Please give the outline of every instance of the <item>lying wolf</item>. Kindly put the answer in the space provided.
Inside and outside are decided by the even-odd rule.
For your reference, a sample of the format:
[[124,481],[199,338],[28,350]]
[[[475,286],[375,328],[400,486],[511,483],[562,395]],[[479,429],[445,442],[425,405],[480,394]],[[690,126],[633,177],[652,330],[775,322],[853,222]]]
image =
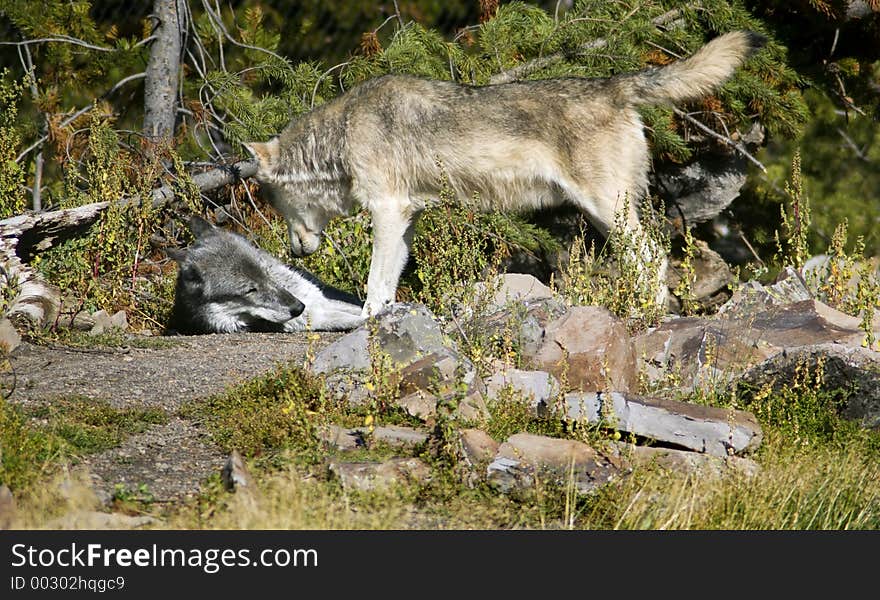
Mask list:
[[190,228],[196,236],[196,242],[185,249],[168,249],[166,253],[179,264],[173,311],[168,328],[169,332],[189,334],[240,332],[291,332],[305,330],[344,330],[353,328],[362,323],[362,302],[349,294],[323,284],[308,272],[290,267],[236,234],[217,227],[197,216],[190,219]]
[[436,198],[444,179],[460,199],[481,210],[520,211],[552,207],[568,201],[577,205],[604,236],[614,225],[615,213],[622,211],[634,239],[645,240],[632,252],[646,261],[660,253],[665,267],[654,282],[658,303],[666,300],[665,255],[642,233],[637,208],[647,191],[650,154],[637,106],[680,102],[703,97],[728,79],[746,58],[765,43],[763,37],[750,32],[730,32],[711,41],[690,58],[659,67],[603,79],[559,78],[476,87],[390,74],[363,83],[330,102],[292,121],[278,136],[265,143],[245,144],[260,164],[256,176],[272,205],[286,218],[293,254],[300,256],[317,251],[323,230],[332,217],[347,214],[359,203],[371,212],[374,236],[364,315],[375,314],[395,299],[397,285],[410,250],[414,223],[421,211]]

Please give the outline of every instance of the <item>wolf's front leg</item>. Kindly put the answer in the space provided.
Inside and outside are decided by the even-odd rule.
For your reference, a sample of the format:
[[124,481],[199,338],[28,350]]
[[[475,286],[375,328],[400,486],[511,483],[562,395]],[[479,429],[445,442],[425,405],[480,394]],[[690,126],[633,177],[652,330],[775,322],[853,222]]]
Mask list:
[[409,254],[414,226],[410,219],[391,208],[385,214],[373,214],[373,225],[374,237],[369,275],[367,285],[367,295],[362,314],[365,318],[377,314],[395,301],[398,282]]

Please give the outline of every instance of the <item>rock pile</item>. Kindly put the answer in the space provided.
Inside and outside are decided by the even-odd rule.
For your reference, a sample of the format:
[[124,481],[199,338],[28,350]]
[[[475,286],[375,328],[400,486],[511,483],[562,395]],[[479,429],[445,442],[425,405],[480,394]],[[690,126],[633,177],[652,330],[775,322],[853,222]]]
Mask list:
[[[566,307],[549,296],[540,283],[524,275],[504,276],[484,314],[473,316],[482,332],[512,331],[521,352],[521,369],[499,363],[491,373],[481,375],[449,334],[455,328],[445,327],[422,305],[400,304],[324,349],[311,364],[312,372],[323,374],[332,390],[355,403],[366,401],[365,388],[379,354],[390,359],[399,406],[425,423],[423,431],[375,429],[368,437],[404,448],[425,448],[442,406],[451,406],[448,416],[457,426],[459,459],[470,479],[481,478],[505,492],[527,488],[539,480],[571,484],[584,494],[638,466],[650,462],[665,468],[753,474],[758,466],[747,457],[761,444],[762,432],[753,414],[745,411],[704,406],[670,399],[672,394],[713,387],[718,390],[743,381],[756,385],[785,385],[798,364],[821,361],[828,370],[826,384],[851,391],[843,415],[875,427],[880,421],[878,353],[863,347],[865,336],[857,320],[814,299],[796,271],[786,271],[774,286],[751,283],[738,290],[713,317],[675,317],[640,335],[630,337],[623,322],[603,308],[584,306]],[[593,424],[624,434],[624,440],[593,447],[584,442],[520,432],[498,441],[479,429],[495,402],[523,401],[534,418]],[[386,463],[332,463],[331,470],[344,485],[369,490],[390,481],[423,482],[431,473],[411,460],[413,453]],[[335,428],[324,431],[323,441],[342,451],[367,446],[362,430]],[[645,395],[639,388],[665,391]],[[661,385],[674,378],[675,385]]]

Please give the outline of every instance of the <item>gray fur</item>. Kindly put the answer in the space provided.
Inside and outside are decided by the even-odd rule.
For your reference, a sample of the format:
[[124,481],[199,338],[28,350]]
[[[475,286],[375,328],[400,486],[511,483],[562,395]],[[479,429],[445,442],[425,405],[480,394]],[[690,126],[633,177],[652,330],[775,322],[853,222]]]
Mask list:
[[[395,298],[397,284],[409,252],[415,218],[436,197],[443,181],[452,187],[460,201],[480,210],[519,211],[552,207],[568,201],[578,206],[604,236],[613,227],[615,212],[624,211],[629,229],[641,232],[636,208],[647,191],[650,156],[637,106],[645,104],[670,103],[702,97],[723,83],[762,42],[758,35],[747,32],[732,32],[716,38],[687,60],[606,79],[562,78],[475,87],[392,74],[367,81],[332,101],[292,121],[275,139],[246,145],[259,161],[257,176],[271,203],[287,220],[293,253],[301,256],[318,250],[322,231],[332,217],[350,213],[358,204],[371,211],[374,238],[364,315],[375,314]],[[632,250],[647,260],[656,251],[648,240]],[[655,282],[658,302],[663,302],[667,293],[662,272]]]
[[168,255],[179,263],[179,268],[169,332],[188,334],[243,332],[288,332],[306,330],[344,330],[353,328],[362,323],[362,302],[349,294],[323,284],[309,272],[287,266],[271,255],[253,245],[241,236],[214,226],[199,217],[193,217],[189,224],[196,237],[195,243],[183,250],[168,250]]

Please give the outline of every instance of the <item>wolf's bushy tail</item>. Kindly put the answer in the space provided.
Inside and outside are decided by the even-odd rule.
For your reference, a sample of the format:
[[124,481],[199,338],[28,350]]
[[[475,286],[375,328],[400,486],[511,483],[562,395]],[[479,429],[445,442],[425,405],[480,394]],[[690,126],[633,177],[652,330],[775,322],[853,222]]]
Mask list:
[[661,67],[653,67],[636,73],[618,76],[612,79],[615,94],[621,102],[634,105],[677,103],[702,97],[710,93],[727,80],[744,61],[766,43],[766,38],[758,33],[747,31],[735,31],[720,36],[709,42],[689,58],[677,61]]

